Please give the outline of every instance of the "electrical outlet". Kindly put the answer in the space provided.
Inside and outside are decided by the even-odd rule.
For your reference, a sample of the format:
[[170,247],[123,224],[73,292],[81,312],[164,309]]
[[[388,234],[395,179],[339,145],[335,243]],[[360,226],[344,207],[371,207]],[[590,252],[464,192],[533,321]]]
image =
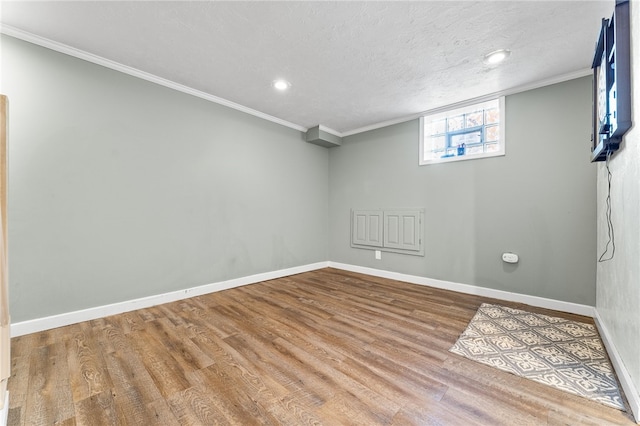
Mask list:
[[381,260],[381,251],[379,250],[375,250],[375,259],[380,260]]

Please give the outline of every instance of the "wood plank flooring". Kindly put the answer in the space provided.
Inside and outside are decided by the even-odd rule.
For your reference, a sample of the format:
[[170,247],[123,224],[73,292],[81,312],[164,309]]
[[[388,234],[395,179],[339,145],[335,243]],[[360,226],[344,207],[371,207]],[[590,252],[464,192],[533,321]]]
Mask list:
[[[12,376],[9,381],[10,400],[9,425],[490,425],[634,425],[631,415],[467,360],[448,351],[482,303],[497,300],[467,295],[327,268],[29,335],[12,339]],[[592,319],[505,302],[501,304],[588,322]]]

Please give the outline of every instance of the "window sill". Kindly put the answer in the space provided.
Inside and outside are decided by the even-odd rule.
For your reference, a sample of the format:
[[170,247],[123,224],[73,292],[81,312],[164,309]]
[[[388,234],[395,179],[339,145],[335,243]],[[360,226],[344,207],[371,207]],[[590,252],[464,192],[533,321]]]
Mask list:
[[505,156],[504,150],[490,153],[474,154],[448,157],[430,160],[420,160],[419,165],[427,165],[445,163],[461,161],[488,158],[501,156]]

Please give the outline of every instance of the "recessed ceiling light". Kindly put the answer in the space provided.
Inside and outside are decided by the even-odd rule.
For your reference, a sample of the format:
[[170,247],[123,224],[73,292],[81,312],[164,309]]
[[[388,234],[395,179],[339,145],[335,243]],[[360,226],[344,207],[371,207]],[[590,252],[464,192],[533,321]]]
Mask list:
[[279,80],[274,80],[272,84],[274,88],[280,91],[284,91],[288,89],[291,85],[292,84],[283,79],[277,79]]
[[489,53],[484,56],[484,62],[487,64],[494,65],[499,63],[503,61],[511,54],[510,50],[505,49],[501,49]]

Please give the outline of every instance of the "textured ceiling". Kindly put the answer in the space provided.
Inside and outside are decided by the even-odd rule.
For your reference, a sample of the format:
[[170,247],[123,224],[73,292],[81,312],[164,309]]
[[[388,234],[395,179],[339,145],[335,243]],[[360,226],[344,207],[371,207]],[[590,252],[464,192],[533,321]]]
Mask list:
[[[148,2],[144,1],[2,2],[2,25],[55,41],[233,102],[306,128],[319,124],[344,133],[462,101],[589,69],[602,18],[612,15],[614,1],[507,1],[337,2]],[[488,66],[483,63],[483,54],[501,48],[511,49],[511,57],[500,66]],[[285,78],[293,85],[287,93],[276,92],[270,85],[275,78]]]

